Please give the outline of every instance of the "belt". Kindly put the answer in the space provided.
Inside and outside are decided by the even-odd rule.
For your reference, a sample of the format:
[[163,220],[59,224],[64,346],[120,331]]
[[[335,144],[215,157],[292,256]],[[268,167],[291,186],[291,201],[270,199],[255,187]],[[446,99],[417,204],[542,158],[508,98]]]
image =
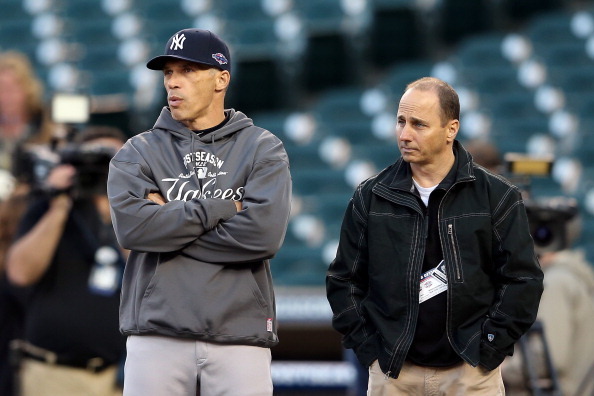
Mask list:
[[94,373],[98,373],[115,364],[107,361],[100,357],[95,357],[88,359],[60,355],[56,353],[33,345],[25,341],[19,340],[14,340],[12,346],[23,354],[22,356],[49,364],[60,365],[76,368],[84,369]]

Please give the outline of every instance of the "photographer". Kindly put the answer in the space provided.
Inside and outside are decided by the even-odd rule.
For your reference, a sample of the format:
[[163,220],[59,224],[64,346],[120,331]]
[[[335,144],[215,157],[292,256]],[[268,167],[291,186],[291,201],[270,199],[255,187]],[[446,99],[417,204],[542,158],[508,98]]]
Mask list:
[[119,288],[125,253],[118,247],[111,223],[106,192],[106,181],[109,161],[125,141],[125,136],[117,129],[106,127],[88,127],[76,135],[73,147],[60,152],[61,163],[52,168],[45,182],[45,193],[33,202],[19,225],[15,242],[7,254],[7,272],[9,280],[18,290],[26,289],[30,292],[25,309],[24,336],[17,344],[22,359],[20,367],[21,396],[63,395],[113,395],[116,384],[118,365],[124,353],[125,342],[118,329]]

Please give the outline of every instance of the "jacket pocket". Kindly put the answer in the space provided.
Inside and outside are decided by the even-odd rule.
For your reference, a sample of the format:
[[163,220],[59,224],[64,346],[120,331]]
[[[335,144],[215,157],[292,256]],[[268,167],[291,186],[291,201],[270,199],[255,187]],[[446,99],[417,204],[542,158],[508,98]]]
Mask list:
[[447,223],[447,235],[448,245],[450,248],[446,254],[450,256],[451,268],[451,272],[448,276],[454,275],[451,279],[455,282],[463,282],[464,278],[463,273],[461,262],[459,246],[457,240],[456,232],[454,223]]

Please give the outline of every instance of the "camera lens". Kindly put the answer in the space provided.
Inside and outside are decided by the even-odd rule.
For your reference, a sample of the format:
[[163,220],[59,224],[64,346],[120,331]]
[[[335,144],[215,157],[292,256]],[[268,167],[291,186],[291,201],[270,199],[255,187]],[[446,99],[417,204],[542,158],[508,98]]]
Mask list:
[[533,238],[536,245],[541,246],[547,246],[552,242],[554,238],[554,234],[550,228],[546,225],[541,224],[536,227],[533,233]]

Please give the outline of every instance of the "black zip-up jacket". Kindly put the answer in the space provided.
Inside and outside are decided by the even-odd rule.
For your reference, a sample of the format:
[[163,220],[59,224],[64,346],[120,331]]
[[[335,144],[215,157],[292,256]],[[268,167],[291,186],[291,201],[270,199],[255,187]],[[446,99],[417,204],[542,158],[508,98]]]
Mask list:
[[[489,370],[495,369],[513,350],[513,345],[530,327],[535,320],[543,287],[543,275],[535,255],[524,204],[519,190],[504,179],[474,164],[469,153],[456,141],[453,148],[457,157],[457,177],[445,194],[438,210],[438,226],[448,279],[447,302],[447,336],[455,352],[472,366],[480,365]],[[410,164],[400,159],[377,175],[361,183],[350,201],[343,221],[337,255],[329,269],[326,280],[328,299],[333,311],[333,327],[343,335],[343,345],[354,350],[362,364],[368,367],[377,359],[383,372],[392,378],[397,378],[413,339],[419,307],[419,284],[425,248],[425,238],[428,226],[427,217],[414,193]]]

